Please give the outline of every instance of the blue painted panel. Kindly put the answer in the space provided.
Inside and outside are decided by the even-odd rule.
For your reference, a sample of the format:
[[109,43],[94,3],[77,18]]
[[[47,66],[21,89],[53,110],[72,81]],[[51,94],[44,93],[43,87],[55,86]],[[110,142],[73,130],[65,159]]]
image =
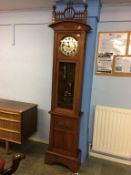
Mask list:
[[89,119],[90,107],[91,95],[92,87],[93,71],[94,61],[96,46],[97,27],[98,19],[99,21],[100,7],[100,1],[98,0],[89,0],[87,1],[88,5],[88,24],[91,26],[92,30],[89,34],[88,32],[87,38],[86,51],[84,67],[83,80],[82,99],[81,112],[82,110],[83,114],[81,118],[80,127],[79,143],[79,147],[82,153],[81,159],[81,163],[82,163],[87,159],[88,155],[88,149],[89,143],[88,145],[89,137]]
[[81,162],[83,162],[86,160],[88,153],[88,141],[89,135],[88,137],[89,131],[89,125],[88,127],[89,121],[90,104],[91,96],[92,85],[93,71],[94,62],[95,50],[96,43],[97,25],[97,19],[95,18],[88,18],[88,23],[92,28],[92,30],[89,34],[88,32],[87,38],[86,51],[84,67],[83,80],[82,98],[82,103],[81,110],[83,113],[82,118],[81,116],[80,130],[79,143],[79,147],[82,152]]
[[99,18],[100,12],[100,0],[87,0],[88,6],[88,17],[94,17]]

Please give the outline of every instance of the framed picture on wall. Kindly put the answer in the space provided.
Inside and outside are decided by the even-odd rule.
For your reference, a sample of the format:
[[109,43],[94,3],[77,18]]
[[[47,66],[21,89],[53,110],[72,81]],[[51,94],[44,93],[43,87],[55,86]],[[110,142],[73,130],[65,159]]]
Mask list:
[[128,55],[131,55],[131,32],[128,34],[130,35],[129,38],[129,44]]
[[115,55],[125,55],[127,50],[127,46],[128,32],[99,32],[98,37],[98,46],[97,50],[96,67],[96,74],[108,74],[108,75],[112,74],[113,59]]
[[121,56],[123,55],[116,55],[118,56],[114,56],[113,65],[113,72],[118,75],[127,76],[129,76],[127,75],[131,76],[131,55]]

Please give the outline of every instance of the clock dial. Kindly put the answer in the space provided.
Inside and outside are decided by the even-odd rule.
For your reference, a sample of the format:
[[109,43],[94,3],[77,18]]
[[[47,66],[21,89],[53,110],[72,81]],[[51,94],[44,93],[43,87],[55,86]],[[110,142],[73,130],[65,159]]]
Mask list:
[[78,50],[78,42],[75,38],[71,36],[68,36],[64,38],[60,41],[60,50],[62,53],[63,54],[66,56],[75,56]]

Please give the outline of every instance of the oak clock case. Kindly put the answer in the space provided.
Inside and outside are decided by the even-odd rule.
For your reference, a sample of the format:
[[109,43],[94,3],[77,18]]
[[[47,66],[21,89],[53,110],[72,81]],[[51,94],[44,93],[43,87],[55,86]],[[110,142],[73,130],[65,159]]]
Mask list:
[[69,168],[73,172],[77,172],[79,168],[80,164],[80,157],[81,153],[78,149],[79,126],[80,120],[81,92],[83,68],[85,43],[86,33],[89,32],[90,28],[87,24],[72,20],[63,20],[61,21],[57,21],[49,26],[54,30],[54,51],[53,56],[52,93],[51,112],[50,110],[51,118],[50,129],[49,146],[46,152],[45,157],[45,163],[51,164],[55,163],[59,163],[64,165]]

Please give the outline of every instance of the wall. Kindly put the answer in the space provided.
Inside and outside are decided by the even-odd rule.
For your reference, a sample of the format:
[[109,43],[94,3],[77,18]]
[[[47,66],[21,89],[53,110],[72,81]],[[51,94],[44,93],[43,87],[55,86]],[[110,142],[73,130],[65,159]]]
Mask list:
[[52,67],[53,37],[53,31],[47,26],[51,21],[51,10],[45,10],[43,11],[23,11],[6,12],[0,13],[0,83],[0,98],[10,99],[15,100],[34,103],[38,104],[38,130],[35,139],[48,142],[50,119],[48,112],[50,110],[51,94]]
[[91,27],[92,29],[87,35],[86,50],[85,59],[83,76],[82,95],[81,111],[83,112],[81,118],[80,126],[79,143],[79,147],[82,153],[81,160],[81,162],[83,162],[87,159],[88,153],[88,149],[89,131],[89,118],[90,104],[91,98],[92,84],[93,72],[93,68],[95,53],[96,39],[97,29],[97,25],[99,17],[100,9],[100,4],[99,0],[93,0],[95,1],[89,0],[87,1],[88,5],[88,23]]
[[[103,105],[112,106],[114,107],[131,108],[131,81],[130,82],[131,77],[121,77],[101,76],[95,75],[95,64],[94,66],[94,72],[93,81],[92,94],[90,110],[90,120],[89,125],[90,135],[89,142],[93,141],[92,140],[92,137],[93,123],[95,106],[98,104]],[[98,32],[102,32],[109,31],[107,32],[114,31],[131,31],[131,18],[130,20],[131,12],[131,4],[115,4],[111,5],[107,4],[109,5],[104,5],[101,10],[100,21],[98,25]]]

